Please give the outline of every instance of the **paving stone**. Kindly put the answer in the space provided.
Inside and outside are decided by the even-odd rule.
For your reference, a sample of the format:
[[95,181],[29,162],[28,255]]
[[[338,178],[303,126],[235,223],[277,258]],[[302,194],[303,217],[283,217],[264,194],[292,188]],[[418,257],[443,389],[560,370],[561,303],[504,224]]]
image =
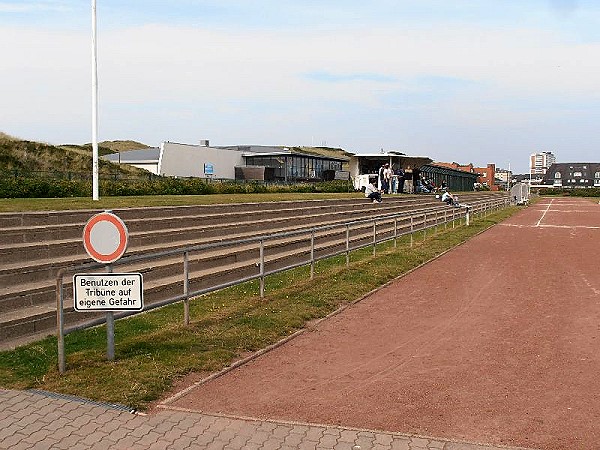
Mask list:
[[270,436],[270,433],[266,431],[258,430],[250,437],[249,443],[253,443],[262,444],[268,440]]
[[261,448],[264,450],[279,450],[283,444],[283,440],[272,437],[271,438],[264,442],[263,446]]
[[13,423],[11,423],[11,424],[5,427],[1,427],[0,430],[0,442],[4,439],[22,430],[22,427],[20,427]]
[[290,434],[291,428],[291,427],[285,425],[281,425],[273,429],[272,433],[273,437],[284,438]]
[[291,433],[286,436],[284,440],[284,444],[290,446],[298,446],[303,440],[303,436],[304,435]]
[[212,442],[205,447],[204,446],[205,450],[223,450],[227,444],[228,443],[218,440],[216,440]]
[[160,439],[158,441],[152,444],[148,447],[148,450],[165,450],[171,448],[171,443],[166,440]]
[[394,450],[411,450],[410,447],[410,439],[406,438],[401,438],[395,437],[391,444],[391,449]]
[[296,425],[298,424],[294,425],[290,431],[290,433],[304,434],[308,431],[309,427],[304,425]]
[[161,437],[163,435],[155,431],[150,431],[141,438],[137,443],[145,446],[148,447],[159,440]]
[[[32,448],[82,450],[87,448],[124,450],[149,449],[157,450],[186,449],[269,450],[301,449],[355,450],[357,445],[363,450],[501,450],[496,447],[464,443],[458,443],[392,434],[340,428],[332,426],[327,427],[236,419],[193,413],[184,413],[164,410],[154,415],[138,415],[117,411],[96,405],[83,405],[60,399],[46,399],[26,392],[0,391],[0,447],[21,450]],[[8,410],[6,401],[15,412]]]
[[227,445],[227,447],[235,448],[239,449],[243,449],[245,445],[248,441],[249,440],[249,436],[236,435],[233,439],[231,439]]
[[377,435],[376,433],[374,444],[378,444],[384,446],[389,446],[393,440],[393,437],[390,435],[378,433]]
[[429,439],[420,438],[416,437],[411,437],[411,447],[422,447],[427,448],[429,441]]
[[390,445],[386,445],[374,443],[370,450],[390,450],[391,448],[391,446]]
[[332,448],[338,443],[338,439],[336,435],[326,434],[319,441],[318,446],[321,447],[328,448]]
[[14,433],[12,434],[1,441],[0,442],[0,448],[4,448],[9,449],[14,447],[18,444],[24,441],[27,436],[19,433]]
[[357,431],[349,430],[341,430],[339,440],[337,441],[342,442],[348,442],[353,443],[358,437],[358,433]]
[[323,435],[325,428],[315,427],[310,427],[307,431],[305,436],[307,440],[312,441],[318,442]]
[[33,450],[47,450],[51,448],[57,441],[53,439],[49,438],[46,438],[42,440],[37,442],[33,447],[30,448]]
[[298,450],[316,450],[317,448],[318,442],[316,441],[306,440],[302,442],[298,448],[300,449]]

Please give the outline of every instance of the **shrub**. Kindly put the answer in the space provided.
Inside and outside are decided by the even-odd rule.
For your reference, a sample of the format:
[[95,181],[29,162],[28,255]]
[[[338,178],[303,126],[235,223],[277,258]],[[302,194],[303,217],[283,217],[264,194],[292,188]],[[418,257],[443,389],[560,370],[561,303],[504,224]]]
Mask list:
[[600,197],[600,188],[593,187],[595,188],[575,188],[571,189],[551,188],[540,188],[539,193],[541,195],[556,195],[578,197]]
[[[348,182],[338,180],[334,181],[310,183],[268,184],[261,182],[211,181],[195,178],[175,178],[157,177],[152,179],[134,180],[127,180],[103,179],[100,183],[100,196],[183,195],[233,194],[254,193],[282,193],[286,192],[307,193],[325,193],[348,192],[349,188]],[[46,198],[79,197],[92,196],[92,180],[76,180],[12,176],[4,178],[0,176],[0,198]]]

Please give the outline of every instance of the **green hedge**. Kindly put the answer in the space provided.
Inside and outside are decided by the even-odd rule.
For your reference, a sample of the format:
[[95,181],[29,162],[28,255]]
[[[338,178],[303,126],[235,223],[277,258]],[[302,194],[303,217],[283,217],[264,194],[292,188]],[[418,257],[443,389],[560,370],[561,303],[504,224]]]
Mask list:
[[577,197],[600,197],[600,188],[576,188],[572,189],[550,188],[542,188],[538,191],[540,195],[555,195]]
[[[138,181],[100,180],[100,195],[105,197],[118,196],[167,195],[194,195],[292,192],[310,193],[315,192],[348,192],[350,188],[348,181],[335,181],[311,183],[279,184],[266,184],[259,182],[251,182],[243,183],[231,181],[209,181],[198,179],[157,178],[152,180]],[[87,197],[92,195],[92,181],[60,180],[40,178],[10,178],[0,178],[0,198],[48,198]]]

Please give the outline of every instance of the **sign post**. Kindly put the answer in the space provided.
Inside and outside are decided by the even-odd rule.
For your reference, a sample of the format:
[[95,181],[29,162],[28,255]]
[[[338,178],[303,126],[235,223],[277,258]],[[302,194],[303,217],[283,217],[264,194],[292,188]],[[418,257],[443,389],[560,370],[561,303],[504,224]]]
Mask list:
[[106,311],[107,341],[107,360],[114,360],[114,311],[141,311],[143,307],[143,281],[141,273],[113,273],[111,263],[122,257],[126,250],[128,243],[128,229],[120,218],[109,211],[94,215],[86,224],[83,233],[84,247],[91,258],[98,262],[106,264],[106,274],[77,274],[73,276],[74,308],[77,312]]

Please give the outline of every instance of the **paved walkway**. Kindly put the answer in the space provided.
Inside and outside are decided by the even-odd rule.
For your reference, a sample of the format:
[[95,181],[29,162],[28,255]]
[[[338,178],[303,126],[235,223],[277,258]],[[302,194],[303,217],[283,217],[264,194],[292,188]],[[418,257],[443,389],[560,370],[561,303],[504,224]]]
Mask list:
[[37,391],[15,391],[0,390],[0,448],[14,450],[37,449],[102,449],[131,450],[170,449],[248,449],[311,449],[386,450],[496,450],[508,448],[449,441],[438,439],[339,427],[312,425],[288,422],[262,421],[169,410],[160,411],[152,415],[134,414],[115,405],[100,404],[72,397]]

